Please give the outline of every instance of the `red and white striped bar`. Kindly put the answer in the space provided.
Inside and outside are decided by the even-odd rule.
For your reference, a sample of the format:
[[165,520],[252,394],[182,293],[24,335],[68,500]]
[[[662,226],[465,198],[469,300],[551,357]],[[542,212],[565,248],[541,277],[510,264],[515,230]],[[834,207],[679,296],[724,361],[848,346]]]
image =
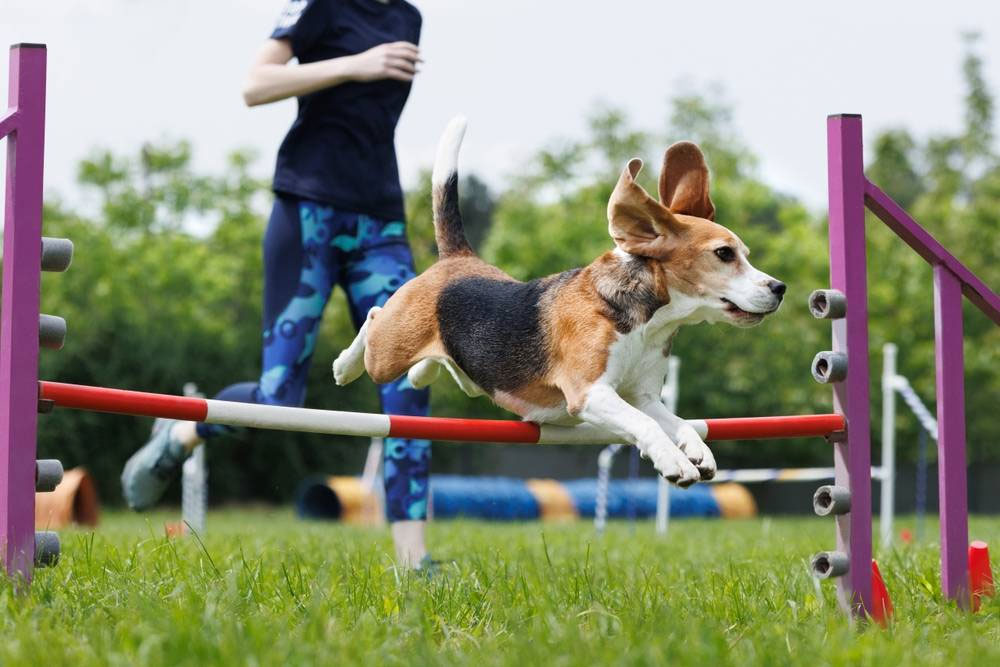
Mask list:
[[[541,425],[520,421],[399,416],[252,404],[43,381],[39,385],[39,399],[52,401],[60,407],[138,416],[170,418],[244,427],[355,436],[421,438],[444,441],[540,444],[605,444],[620,441],[618,437],[589,425],[567,426]],[[826,436],[844,429],[844,417],[836,414],[693,420],[688,421],[706,441]]]

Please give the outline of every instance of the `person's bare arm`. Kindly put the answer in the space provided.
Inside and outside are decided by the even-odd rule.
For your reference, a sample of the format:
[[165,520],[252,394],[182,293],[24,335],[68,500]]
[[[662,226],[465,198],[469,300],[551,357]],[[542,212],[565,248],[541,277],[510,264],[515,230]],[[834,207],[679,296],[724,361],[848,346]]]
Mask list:
[[244,101],[249,106],[265,104],[295,96],[299,96],[352,81],[372,81],[382,79],[392,79],[402,81],[412,81],[417,71],[416,66],[420,61],[418,47],[408,42],[397,42],[382,44],[357,55],[347,56],[304,64],[288,65],[293,56],[291,45],[287,40],[268,39],[259,51],[249,73],[243,92]]

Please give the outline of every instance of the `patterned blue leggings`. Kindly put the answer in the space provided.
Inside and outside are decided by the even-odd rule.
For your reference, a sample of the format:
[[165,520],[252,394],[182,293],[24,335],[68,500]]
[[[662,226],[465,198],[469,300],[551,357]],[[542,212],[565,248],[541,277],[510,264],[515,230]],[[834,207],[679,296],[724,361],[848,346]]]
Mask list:
[[[405,236],[405,224],[400,221],[384,221],[361,214],[340,212],[318,202],[277,195],[264,241],[265,288],[264,292],[263,369],[259,381],[233,384],[216,395],[217,399],[264,404],[298,406],[304,402],[305,384],[323,312],[335,284],[340,284],[347,294],[351,317],[356,329],[363,323],[370,308],[383,305],[396,290],[415,275],[411,252]],[[384,468],[387,517],[390,521],[426,519],[430,452],[429,440],[386,438]],[[379,388],[383,410],[389,414],[428,415],[429,391],[413,389],[405,376]],[[204,439],[226,431],[227,427],[199,423],[198,432]]]

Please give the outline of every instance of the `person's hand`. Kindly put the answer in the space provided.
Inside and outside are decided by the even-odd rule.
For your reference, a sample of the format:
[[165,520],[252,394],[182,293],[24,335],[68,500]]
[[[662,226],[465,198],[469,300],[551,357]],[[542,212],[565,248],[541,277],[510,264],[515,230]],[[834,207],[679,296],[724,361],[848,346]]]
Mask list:
[[417,71],[417,63],[421,62],[418,47],[410,42],[399,41],[376,46],[353,57],[353,78],[358,81],[372,81],[384,79],[390,79],[407,82],[412,81]]

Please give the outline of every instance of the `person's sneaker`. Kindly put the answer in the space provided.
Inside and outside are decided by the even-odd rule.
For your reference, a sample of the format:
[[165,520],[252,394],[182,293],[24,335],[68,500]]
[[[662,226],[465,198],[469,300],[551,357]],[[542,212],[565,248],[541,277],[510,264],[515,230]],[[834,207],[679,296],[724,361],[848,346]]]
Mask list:
[[154,423],[150,439],[144,446],[134,453],[126,463],[121,474],[122,492],[129,507],[137,511],[149,508],[159,500],[172,480],[176,477],[189,454],[181,443],[171,437],[172,427],[178,420],[166,419],[157,419]]
[[414,570],[415,573],[429,579],[442,575],[446,567],[456,565],[455,561],[449,561],[435,560],[427,553]]

